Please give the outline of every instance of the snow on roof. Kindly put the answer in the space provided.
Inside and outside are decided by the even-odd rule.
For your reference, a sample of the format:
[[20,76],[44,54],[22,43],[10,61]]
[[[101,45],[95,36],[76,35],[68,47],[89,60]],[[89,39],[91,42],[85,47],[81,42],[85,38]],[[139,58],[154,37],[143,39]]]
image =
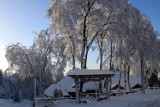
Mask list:
[[74,83],[68,88],[67,92],[75,92],[76,91],[75,88],[75,83]]
[[131,75],[130,78],[131,87],[132,87],[137,84],[141,84],[141,78],[137,76],[133,75]]
[[65,77],[59,82],[57,84],[62,87],[65,91],[67,91],[69,87],[73,84],[74,84],[74,81],[71,77],[67,76]]
[[49,97],[53,97],[53,94],[56,89],[59,90],[61,90],[63,95],[67,96],[68,95],[69,95],[63,88],[56,84],[53,84],[47,88],[44,92],[45,95]]
[[[115,83],[110,87],[113,88],[115,87],[119,84],[116,83],[115,85]],[[121,85],[120,85],[120,86],[124,87]]]
[[50,97],[53,96],[53,91],[54,93],[55,89],[59,89],[57,90],[61,89],[63,94],[64,95],[68,95],[67,90],[68,92],[68,88],[74,83],[74,81],[71,77],[67,76],[65,77],[61,80],[61,81],[56,84],[53,84],[48,87],[44,92],[44,94]]
[[[114,76],[112,78],[112,83],[113,85],[112,84],[112,88],[113,86],[114,85],[117,84],[118,84],[120,75],[121,72],[121,81],[120,82],[121,86],[124,86],[124,72],[118,71],[116,71]],[[129,79],[130,77],[130,81],[131,87],[132,87],[137,84],[141,84],[141,81],[139,76],[134,75],[130,75]]]
[[74,70],[74,71],[69,73],[68,75],[70,76],[75,75],[80,75],[78,76],[83,75],[114,75],[114,73],[108,70],[97,70],[93,69],[92,71],[92,69],[88,70],[84,69],[76,69],[78,70]]

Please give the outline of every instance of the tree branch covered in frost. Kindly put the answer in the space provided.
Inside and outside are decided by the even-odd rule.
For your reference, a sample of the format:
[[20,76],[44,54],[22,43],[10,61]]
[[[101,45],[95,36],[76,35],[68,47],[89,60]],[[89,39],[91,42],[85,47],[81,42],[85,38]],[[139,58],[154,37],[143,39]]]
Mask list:
[[[113,44],[113,55],[111,55],[113,60],[111,63],[114,65],[114,69],[119,69],[128,73],[133,72],[135,73],[140,72],[140,60],[143,53],[145,70],[152,69],[158,69],[159,63],[159,57],[158,55],[159,51],[157,35],[152,26],[150,22],[149,18],[141,14],[139,10],[134,7],[126,0],[64,0],[58,1],[60,0],[51,1],[51,6],[48,11],[48,17],[52,19],[52,23],[50,27],[51,31],[60,33],[64,39],[66,44],[65,53],[68,59],[72,59],[73,68],[75,68],[75,61],[80,61],[81,69],[87,69],[87,62],[88,52],[91,48],[95,48],[95,42],[97,45],[97,47],[100,53],[100,68],[103,68],[102,65],[104,66],[110,53],[108,53],[108,48],[103,49],[106,45],[107,47],[108,41],[112,40]],[[105,35],[106,40],[100,36]],[[104,61],[103,57],[107,57]]]
[[[32,79],[32,83],[29,84],[33,84],[33,78],[35,77],[37,80],[37,87],[38,95],[42,95],[43,92],[45,88],[47,88],[52,82],[56,82],[63,78],[63,72],[66,66],[66,59],[64,55],[63,56],[64,44],[60,42],[61,40],[60,38],[54,39],[56,37],[53,37],[49,31],[50,30],[43,30],[39,33],[38,33],[36,38],[35,39],[33,45],[28,48],[20,44],[21,43],[14,44],[7,46],[6,51],[6,57],[8,61],[11,66],[11,70],[14,70],[17,74],[18,72],[19,78],[20,78],[26,82],[27,78],[31,78]],[[34,90],[33,89],[33,85],[29,85],[24,87],[29,87],[32,89],[28,91]]]

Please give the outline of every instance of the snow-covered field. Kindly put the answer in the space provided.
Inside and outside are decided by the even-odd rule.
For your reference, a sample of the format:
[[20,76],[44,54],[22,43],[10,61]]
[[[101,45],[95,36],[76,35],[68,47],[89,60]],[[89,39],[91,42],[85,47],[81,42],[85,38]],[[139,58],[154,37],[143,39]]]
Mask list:
[[20,101],[22,102],[20,103],[16,103],[12,100],[10,99],[4,100],[6,99],[0,99],[0,107],[32,107],[32,105],[31,101],[27,100]]
[[[85,107],[160,107],[160,89],[158,90],[147,90],[145,95],[142,95],[141,92],[136,92],[138,93],[131,94],[120,96],[112,97],[108,100],[106,100],[98,102],[88,102],[87,104],[81,103],[83,104],[75,104],[75,101],[68,99],[69,100],[64,100],[56,101],[54,105],[54,107]],[[32,107],[31,102],[27,100],[25,100],[20,103],[15,103],[11,100],[6,100],[0,99],[0,107]]]
[[71,100],[64,100],[56,102],[54,107],[83,107],[81,106],[86,107],[160,107],[160,90],[148,90],[145,95],[142,95],[141,92],[139,92],[132,94],[124,95],[122,96],[112,97],[108,100],[106,100],[98,102],[89,102],[86,104],[75,104],[75,102]]

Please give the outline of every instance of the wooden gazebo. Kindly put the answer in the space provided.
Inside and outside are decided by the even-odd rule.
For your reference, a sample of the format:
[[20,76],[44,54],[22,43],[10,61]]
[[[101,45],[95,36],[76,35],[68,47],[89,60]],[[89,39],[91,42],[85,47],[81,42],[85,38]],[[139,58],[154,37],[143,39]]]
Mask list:
[[98,80],[97,81],[101,80],[105,80],[106,93],[106,97],[109,98],[110,94],[111,79],[114,74],[114,73],[108,70],[91,70],[81,69],[77,69],[79,70],[75,70],[69,73],[68,76],[72,77],[75,81],[76,97],[76,102],[79,103],[79,96],[80,82],[94,81]]

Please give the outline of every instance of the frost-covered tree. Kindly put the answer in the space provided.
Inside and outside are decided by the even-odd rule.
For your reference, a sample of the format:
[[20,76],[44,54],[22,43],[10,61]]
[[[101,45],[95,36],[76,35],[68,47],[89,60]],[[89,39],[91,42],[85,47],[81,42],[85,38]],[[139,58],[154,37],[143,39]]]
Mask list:
[[[53,51],[52,55],[54,60],[53,59],[53,63],[55,66],[55,70],[52,72],[58,72],[56,73],[58,78],[57,77],[56,82],[60,81],[63,77],[63,73],[65,70],[67,64],[66,55],[64,55],[65,47],[65,43],[63,42],[63,38],[61,36],[57,35],[55,35],[53,39],[53,43],[52,44],[53,46],[52,51]],[[55,74],[54,76],[56,76]]]
[[[140,67],[141,68],[142,83],[143,83],[144,76],[142,75],[144,74],[142,71],[144,71],[144,65],[148,64],[151,65],[152,61],[156,59],[154,56],[157,56],[155,50],[158,50],[158,48],[152,48],[156,46],[155,44],[157,40],[156,32],[154,30],[149,20],[149,18],[143,15],[135,8],[131,6],[130,5],[126,11],[126,15],[122,16],[122,21],[120,21],[122,26],[124,35],[122,37],[120,34],[119,38],[117,35],[117,40],[115,40],[116,54],[115,53],[117,61],[120,65],[123,64],[123,69],[125,72],[125,84],[126,84],[126,80],[127,78],[128,86],[129,87],[130,87],[129,78],[130,71],[132,70],[133,72],[140,71]],[[139,66],[140,64],[141,61],[141,66]],[[144,86],[143,84],[141,85]],[[124,86],[126,87],[126,85]]]
[[106,64],[106,60],[108,59],[110,52],[109,48],[110,50],[110,40],[106,35],[102,34],[101,35],[96,37],[95,43],[96,44],[92,46],[92,51],[95,51],[96,48],[99,52],[98,59],[97,57],[97,62],[99,62],[100,66],[99,67],[100,69],[104,69],[106,67],[104,65]]
[[71,35],[73,39],[74,38],[77,38],[79,42],[75,42],[79,44],[78,48],[80,49],[81,58],[80,59],[81,65],[81,69],[86,69],[87,65],[87,58],[90,47],[91,49],[92,44],[96,37],[102,33],[102,32],[106,32],[106,29],[111,29],[110,26],[117,23],[115,22],[116,18],[116,14],[118,14],[119,9],[121,9],[127,2],[124,0],[122,1],[124,2],[120,2],[117,0],[108,1],[104,0],[67,0],[69,1],[61,0],[62,1],[57,0],[53,0],[51,3],[51,6],[49,10],[48,11],[48,15],[53,21],[51,27],[52,30],[61,34],[62,35],[66,34],[67,32],[68,39]]
[[[86,68],[86,63],[88,51],[91,43],[93,42],[94,38],[91,37],[91,42],[88,43],[88,37],[86,36],[89,36],[86,32],[90,31],[86,29],[90,27],[86,25],[88,24],[86,23],[92,23],[92,21],[89,21],[89,14],[91,11],[95,2],[96,1],[91,1],[89,0],[85,1],[81,0],[81,1],[76,0],[72,1],[64,1],[54,0],[53,2],[52,0],[52,5],[48,12],[48,14],[54,21],[51,28],[58,31],[59,32],[63,35],[64,32],[70,32],[70,35],[66,35],[68,36],[72,36],[77,35],[77,38],[80,38],[81,42],[82,40],[81,51],[81,68]],[[60,19],[62,20],[59,20]]]
[[[41,70],[39,70],[40,66],[39,68],[38,64],[41,65],[41,64],[42,63],[38,62],[38,58],[34,57],[33,56],[33,52],[32,52],[28,49],[26,47],[22,46],[19,44],[14,44],[16,45],[11,45],[7,47],[7,53],[6,55],[7,59],[11,65],[11,69],[15,71],[20,74],[21,79],[26,80],[24,79],[28,78],[32,79],[36,77],[40,84],[41,82]],[[40,93],[41,87],[40,85],[38,88]],[[28,88],[28,92],[29,91],[34,90],[32,89]],[[33,87],[34,86],[30,85],[27,86],[29,87],[32,86],[33,89]],[[34,82],[32,81],[30,81],[30,83],[31,84],[31,82]],[[35,58],[37,59],[34,59]],[[35,62],[37,63],[34,63]],[[40,71],[37,71],[38,70]]]
[[120,21],[122,29],[123,29],[123,33],[121,33],[121,34],[117,39],[115,43],[116,47],[116,59],[118,59],[121,67],[121,64],[123,64],[124,77],[125,89],[126,90],[127,85],[126,85],[128,81],[128,86],[129,90],[131,89],[130,87],[129,76],[132,62],[133,58],[132,60],[134,54],[136,50],[136,48],[135,50],[138,40],[138,35],[136,35],[136,30],[135,28],[140,26],[139,23],[140,23],[141,15],[139,11],[136,8],[132,7],[129,3],[128,6],[124,11],[125,11],[123,16],[120,16],[121,21]]
[[157,54],[159,53],[157,53],[159,49],[158,48],[154,48],[156,47],[157,37],[157,33],[153,28],[153,26],[152,26],[149,18],[144,15],[142,15],[142,24],[141,29],[142,27],[141,34],[142,36],[143,34],[143,38],[140,39],[139,49],[138,50],[141,61],[141,73],[142,89],[142,93],[144,94],[145,92],[144,87],[145,89],[144,80],[144,72],[145,74],[144,69],[145,71],[144,67],[145,65],[147,66],[149,65],[151,69],[152,73],[156,67],[157,64],[155,63],[159,62],[155,59],[158,59]]
[[74,36],[69,36],[69,38],[67,37],[68,38],[64,38],[64,41],[66,45],[65,47],[64,54],[66,55],[67,59],[67,61],[72,63],[72,69],[75,69],[76,67],[76,62],[79,62],[80,60],[80,47],[78,47],[79,43],[79,40]]
[[[37,93],[38,95],[42,95],[42,93],[44,90],[46,88],[53,82],[59,81],[63,76],[63,72],[65,68],[66,64],[65,62],[65,58],[63,55],[63,50],[64,45],[60,41],[53,40],[53,35],[50,34],[48,30],[42,30],[41,32],[37,34],[37,36],[34,41],[33,45],[28,48],[20,44],[21,43],[14,44],[7,46],[6,51],[6,57],[8,61],[11,66],[11,69],[16,71],[19,75],[23,82],[26,82],[25,87],[29,86],[27,87],[29,88],[25,88],[26,93],[29,93],[30,91],[30,99],[33,94],[32,91],[33,93],[33,79],[36,78],[37,84]],[[56,44],[57,41],[57,43],[59,42],[59,44]]]
[[[51,26],[51,31],[55,32],[60,35],[63,39],[62,40],[65,45],[65,49],[64,53],[65,54],[69,62],[70,58],[74,69],[75,67],[75,62],[80,60],[81,65],[81,69],[86,69],[87,65],[87,58],[89,49],[91,48],[95,51],[95,43],[99,51],[100,69],[102,69],[102,65],[106,63],[106,59],[102,58],[109,56],[107,45],[112,40],[114,51],[113,53],[114,67],[124,71],[125,77],[125,90],[128,82],[128,86],[130,90],[129,75],[131,71],[135,73],[140,71],[140,68],[144,69],[151,69],[158,68],[159,64],[159,59],[158,52],[159,54],[159,49],[157,44],[159,44],[156,34],[148,18],[141,14],[139,10],[135,8],[126,0],[66,0],[51,0],[51,6],[48,11],[48,16],[53,20]],[[141,62],[142,68],[140,65],[140,61]],[[142,82],[144,77],[142,76]]]

